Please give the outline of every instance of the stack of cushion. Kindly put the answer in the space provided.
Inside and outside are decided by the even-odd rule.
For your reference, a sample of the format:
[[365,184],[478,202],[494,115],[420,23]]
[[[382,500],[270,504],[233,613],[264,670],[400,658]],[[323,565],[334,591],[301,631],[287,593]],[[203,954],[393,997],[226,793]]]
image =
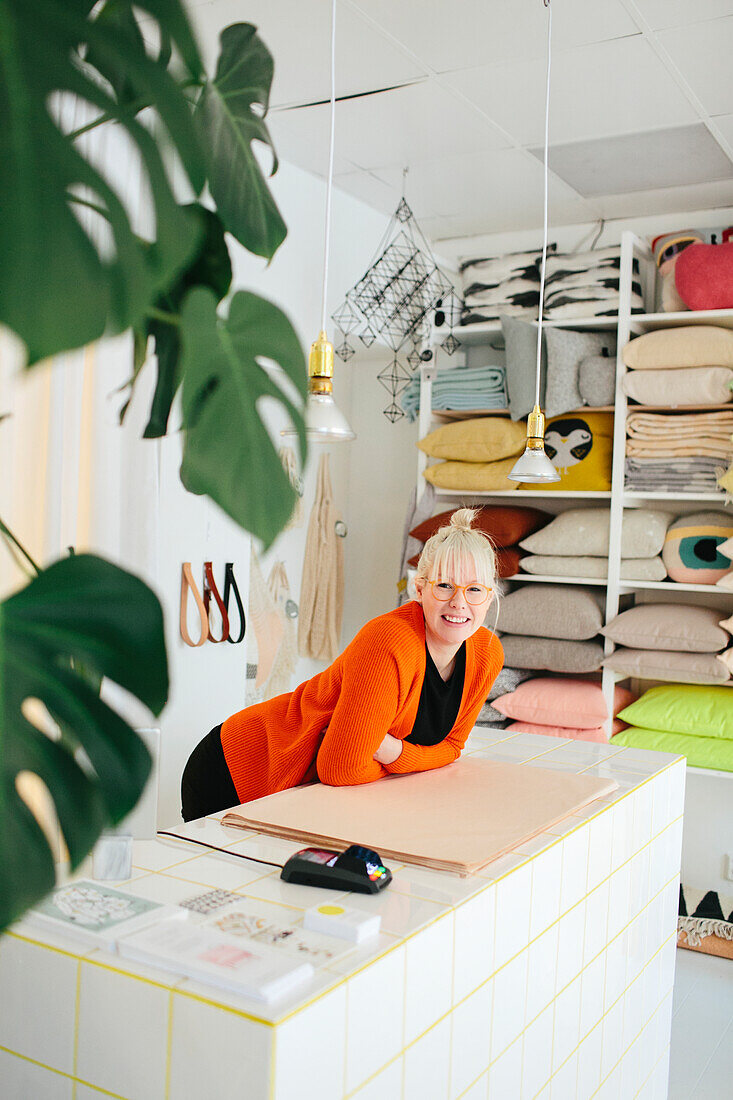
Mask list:
[[[527,572],[540,575],[603,578],[607,576],[610,512],[608,507],[571,509],[559,514],[551,523],[520,541],[520,546],[530,554],[521,560],[521,568]],[[660,556],[671,517],[664,511],[640,508],[624,510],[621,546],[621,580],[663,580],[667,572]]]
[[[488,258],[467,259],[461,262],[460,271],[463,288],[464,305],[462,324],[498,320],[500,315],[538,317],[539,300],[541,249]],[[553,243],[548,249],[556,248]]]
[[[507,505],[481,507],[477,512],[473,526],[487,534],[496,550],[497,564],[497,577],[503,578],[515,575],[519,570],[521,553],[516,544],[525,536],[547,523],[550,518],[548,514],[535,508]],[[451,509],[429,518],[410,531],[410,536],[423,543],[440,529],[448,524],[452,514]],[[408,560],[408,565],[415,567],[419,559],[419,554]]]
[[671,524],[666,534],[662,556],[669,578],[675,582],[713,585],[718,584],[731,572],[731,560],[721,548],[733,540],[733,515],[722,511],[706,511],[682,516]]
[[692,685],[674,684],[651,688],[635,702],[620,711],[620,718],[630,726],[613,737],[613,742],[622,745],[684,755],[692,766],[733,772],[733,691],[722,687],[707,687]]
[[493,707],[493,701],[514,691],[518,685],[531,678],[534,674],[529,670],[511,668],[504,664],[493,684],[486,701],[476,720],[477,725],[503,728],[508,725],[509,719],[502,713]]
[[[600,406],[613,404],[615,395],[615,360],[616,338],[612,333],[582,333],[559,329],[545,329],[543,335],[541,380],[544,385],[539,400],[548,417],[579,409],[584,405]],[[507,390],[512,419],[520,419],[528,415],[535,403],[537,344],[537,326],[524,321],[508,317],[501,317],[504,336]]]
[[423,474],[427,480],[438,488],[463,491],[492,491],[517,488],[517,483],[507,479],[507,475],[524,449],[526,441],[526,427],[503,417],[482,417],[447,424],[430,433],[416,445],[430,457],[446,460],[427,467]]
[[[546,317],[556,319],[615,316],[619,310],[620,248],[615,246],[581,253],[557,254],[548,256],[546,266],[546,289],[544,307]],[[631,286],[631,313],[645,312],[640,282],[638,278],[639,268],[638,260],[634,259]]]
[[622,382],[624,392],[635,401],[647,405],[700,405],[725,403],[733,399],[733,331],[718,326],[702,325],[661,329],[633,339],[623,349],[623,359],[629,370]]
[[648,679],[673,680],[683,679],[692,683],[711,684],[729,679],[728,654],[720,654],[729,644],[729,631],[721,622],[721,613],[711,608],[675,603],[647,603],[637,605],[619,615],[600,631],[619,647],[602,662],[604,667],[623,675]]
[[[608,712],[600,684],[591,680],[539,677],[521,684],[512,692],[495,699],[493,705],[498,713],[514,720],[508,726],[509,730],[604,743],[608,740],[603,724],[608,719]],[[635,695],[626,689],[616,686],[614,697],[614,715],[633,701]],[[618,732],[624,727],[622,722],[614,722],[614,732]]]
[[597,636],[602,626],[602,607],[604,593],[567,585],[534,584],[521,586],[501,600],[498,621],[506,663],[509,667],[572,673],[597,672],[603,660],[603,647]]

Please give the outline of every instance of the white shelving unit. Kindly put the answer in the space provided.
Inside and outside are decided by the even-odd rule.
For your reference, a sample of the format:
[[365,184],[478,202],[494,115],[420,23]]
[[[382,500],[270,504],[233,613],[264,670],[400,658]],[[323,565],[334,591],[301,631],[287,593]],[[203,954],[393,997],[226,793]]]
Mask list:
[[[633,335],[671,326],[711,324],[733,329],[733,310],[631,314],[631,286],[633,261],[638,260],[639,276],[646,303],[654,300],[655,266],[648,244],[632,232],[623,232],[621,244],[620,290],[618,317],[571,319],[543,322],[544,326],[577,330],[617,330],[616,386],[614,407],[607,409],[614,413],[614,428],[611,490],[606,492],[562,492],[541,489],[483,492],[436,489],[438,498],[469,504],[498,499],[517,503],[541,501],[554,512],[577,506],[580,502],[592,504],[607,500],[610,508],[608,575],[603,579],[519,574],[506,579],[514,583],[537,583],[578,584],[606,588],[605,622],[610,622],[618,613],[621,598],[636,594],[639,601],[683,595],[685,602],[698,602],[730,610],[733,605],[733,593],[715,586],[677,583],[670,581],[628,581],[620,578],[621,531],[624,508],[670,504],[669,511],[679,514],[711,506],[724,507],[726,502],[723,492],[685,493],[628,491],[624,489],[627,399],[622,389],[622,379],[627,369],[622,358],[623,348]],[[422,368],[419,425],[420,439],[429,433],[434,420],[455,420],[471,416],[470,411],[448,414],[431,408],[432,386],[437,367],[434,361]],[[501,325],[493,321],[463,327],[460,331],[460,342],[467,347],[476,347],[501,334]],[[629,678],[604,669],[602,676],[602,687],[610,715],[615,682]],[[706,411],[712,408],[733,408],[733,405],[677,407],[633,405],[634,409],[675,412]],[[424,486],[423,474],[428,459],[421,452],[417,470],[418,495]],[[498,415],[490,410],[475,410],[474,416]],[[613,651],[613,643],[606,641],[604,647],[607,655]]]

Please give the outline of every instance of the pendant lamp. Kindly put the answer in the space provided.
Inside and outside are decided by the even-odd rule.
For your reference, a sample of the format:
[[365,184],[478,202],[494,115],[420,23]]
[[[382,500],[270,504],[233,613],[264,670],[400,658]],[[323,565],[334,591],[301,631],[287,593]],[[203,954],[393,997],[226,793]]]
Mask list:
[[[336,0],[332,1],[331,49],[330,143],[326,198],[325,231],[321,323],[319,335],[311,346],[309,358],[309,382],[305,413],[305,427],[307,439],[313,443],[328,443],[353,440],[356,436],[333,399],[333,382],[334,348],[328,337],[326,327],[326,306],[330,244],[331,208],[333,177],[335,121],[335,44]],[[298,433],[291,425],[281,430],[281,436],[294,436]]]
[[550,0],[543,0],[548,12],[545,125],[544,144],[544,230],[540,286],[535,385],[535,403],[527,423],[527,438],[525,450],[507,476],[510,480],[531,484],[544,484],[560,481],[560,476],[545,452],[544,439],[545,417],[540,405],[541,361],[545,276],[548,235],[548,151],[551,50],[551,28],[552,14]]

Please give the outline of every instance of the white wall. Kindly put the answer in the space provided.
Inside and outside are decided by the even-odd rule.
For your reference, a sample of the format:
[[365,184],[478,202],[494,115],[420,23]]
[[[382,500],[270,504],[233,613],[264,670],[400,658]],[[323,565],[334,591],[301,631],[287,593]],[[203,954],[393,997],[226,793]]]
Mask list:
[[[245,705],[246,645],[210,644],[192,650],[181,641],[178,626],[181,561],[190,560],[198,577],[203,560],[213,560],[216,577],[223,577],[224,562],[233,560],[242,596],[246,600],[249,560],[249,537],[207,500],[186,494],[178,479],[179,441],[172,435],[160,443],[159,552],[158,591],[165,607],[172,696],[161,720],[162,748],[159,821],[167,824],[179,818],[179,777],[190,750],[208,730]],[[275,302],[289,315],[307,351],[320,326],[325,188],[323,181],[284,163],[271,184],[288,226],[288,237],[269,266],[249,254],[230,239],[235,288],[247,288]],[[339,305],[345,293],[363,271],[385,227],[386,219],[350,196],[334,192],[328,315]],[[265,577],[275,561],[284,561],[294,601],[298,602],[307,524],[314,496],[316,468],[321,448],[313,447],[305,476],[305,524],[282,534],[261,561]],[[336,501],[351,528],[351,509],[347,493],[353,455],[370,446],[357,421],[358,443],[330,447],[331,474]],[[348,418],[353,419],[352,384],[355,368],[336,362],[335,398]],[[324,667],[321,663],[299,659],[292,686]],[[351,575],[350,556],[355,539],[353,531],[345,541],[346,568]]]

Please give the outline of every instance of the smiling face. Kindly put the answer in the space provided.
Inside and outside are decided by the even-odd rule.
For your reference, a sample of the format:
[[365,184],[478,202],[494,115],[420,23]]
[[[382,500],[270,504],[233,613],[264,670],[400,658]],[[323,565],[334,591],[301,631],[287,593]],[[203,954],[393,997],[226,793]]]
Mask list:
[[440,594],[438,583],[445,582],[465,586],[476,580],[476,567],[472,559],[466,558],[463,563],[454,566],[450,576],[430,578],[437,582],[434,586],[428,580],[416,579],[417,600],[422,606],[425,620],[426,642],[433,658],[438,654],[445,659],[451,659],[463,643],[481,627],[493,599],[493,592],[481,604],[471,604],[466,599],[465,592],[458,587],[450,599],[442,602],[435,594],[436,590]]

